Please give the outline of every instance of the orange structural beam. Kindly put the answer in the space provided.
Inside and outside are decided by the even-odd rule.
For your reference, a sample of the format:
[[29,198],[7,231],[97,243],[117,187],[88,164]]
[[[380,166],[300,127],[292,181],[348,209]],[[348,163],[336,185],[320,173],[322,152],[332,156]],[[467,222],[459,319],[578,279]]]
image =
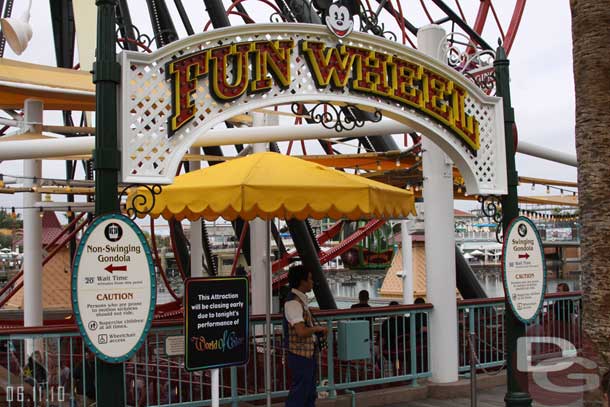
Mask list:
[[19,109],[23,108],[24,101],[29,98],[36,98],[43,101],[45,110],[66,110],[91,111],[95,110],[95,88],[92,82],[92,75],[88,72],[74,70],[20,62],[3,58],[0,58],[0,109]]

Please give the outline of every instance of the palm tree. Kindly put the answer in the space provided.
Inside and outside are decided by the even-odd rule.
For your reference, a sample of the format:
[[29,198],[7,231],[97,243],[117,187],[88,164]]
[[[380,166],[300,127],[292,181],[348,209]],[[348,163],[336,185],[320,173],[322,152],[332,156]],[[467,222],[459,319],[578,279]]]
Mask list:
[[[573,51],[573,65],[575,86],[576,118],[575,134],[578,165],[579,205],[582,228],[581,249],[583,276],[583,305],[584,309],[583,322],[585,333],[589,338],[602,372],[608,370],[610,359],[610,275],[610,250],[608,250],[610,234],[610,70],[610,5],[608,1],[590,0],[571,0]],[[588,401],[586,405],[593,405],[594,401]]]

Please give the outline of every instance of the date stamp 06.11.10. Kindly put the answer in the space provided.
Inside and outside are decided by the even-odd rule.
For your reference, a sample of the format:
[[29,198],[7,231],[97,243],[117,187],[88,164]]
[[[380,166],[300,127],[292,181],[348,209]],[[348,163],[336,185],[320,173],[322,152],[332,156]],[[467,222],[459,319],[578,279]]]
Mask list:
[[35,406],[40,405],[41,402],[50,406],[55,405],[52,403],[61,403],[66,401],[66,396],[64,386],[46,386],[42,385],[36,386],[28,386],[18,385],[12,386],[8,385],[4,387],[2,392],[4,397],[0,397],[0,406],[23,405],[30,405]]

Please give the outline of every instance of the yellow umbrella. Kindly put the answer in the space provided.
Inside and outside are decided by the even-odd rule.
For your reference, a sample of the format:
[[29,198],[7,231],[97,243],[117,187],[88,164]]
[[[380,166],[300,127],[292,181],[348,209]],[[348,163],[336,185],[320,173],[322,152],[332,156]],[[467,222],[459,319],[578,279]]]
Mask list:
[[[410,213],[415,214],[413,193],[354,175],[348,174],[314,163],[275,153],[258,153],[179,176],[156,197],[149,216],[158,217],[195,220],[201,218],[212,220],[222,217],[229,220],[239,217],[245,220],[278,218],[291,219],[320,218],[324,217],[358,219],[365,217],[390,218],[405,217]],[[270,366],[270,339],[271,325],[270,320],[271,270],[269,238],[270,232],[269,222],[266,222],[266,264],[268,268],[265,287],[266,309],[265,383],[267,390],[271,388]],[[139,188],[128,200],[127,207],[136,209],[136,213],[145,213],[148,209],[143,202],[152,202],[148,188]],[[143,200],[137,195],[148,195],[148,199]],[[270,393],[267,392],[267,405],[270,405]]]
[[[177,177],[172,185],[164,186],[162,192],[156,196],[154,205],[148,215],[158,217],[195,220],[203,217],[209,221],[221,217],[230,221],[238,217],[245,220],[281,218],[286,219],[325,218],[347,218],[352,220],[372,217],[379,218],[396,218],[405,217],[410,213],[415,214],[414,198],[411,192],[300,159],[275,153],[267,152],[254,154],[188,173]],[[135,207],[140,213],[146,211],[131,194],[127,207]],[[148,191],[140,188],[138,193],[147,195]]]

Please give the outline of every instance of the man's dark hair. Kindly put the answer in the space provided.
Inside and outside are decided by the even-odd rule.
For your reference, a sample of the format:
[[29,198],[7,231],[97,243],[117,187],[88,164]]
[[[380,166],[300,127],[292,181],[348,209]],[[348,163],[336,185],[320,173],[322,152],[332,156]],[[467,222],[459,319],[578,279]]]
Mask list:
[[298,288],[301,282],[307,280],[310,273],[310,271],[306,269],[303,265],[295,265],[289,268],[288,275],[289,286],[292,288]]
[[419,297],[414,300],[414,304],[425,304],[425,300],[423,298]]
[[400,304],[396,301],[391,301],[389,304],[389,306],[395,306]]
[[360,302],[368,301],[369,299],[369,292],[366,290],[361,290],[359,293],[358,297]]

